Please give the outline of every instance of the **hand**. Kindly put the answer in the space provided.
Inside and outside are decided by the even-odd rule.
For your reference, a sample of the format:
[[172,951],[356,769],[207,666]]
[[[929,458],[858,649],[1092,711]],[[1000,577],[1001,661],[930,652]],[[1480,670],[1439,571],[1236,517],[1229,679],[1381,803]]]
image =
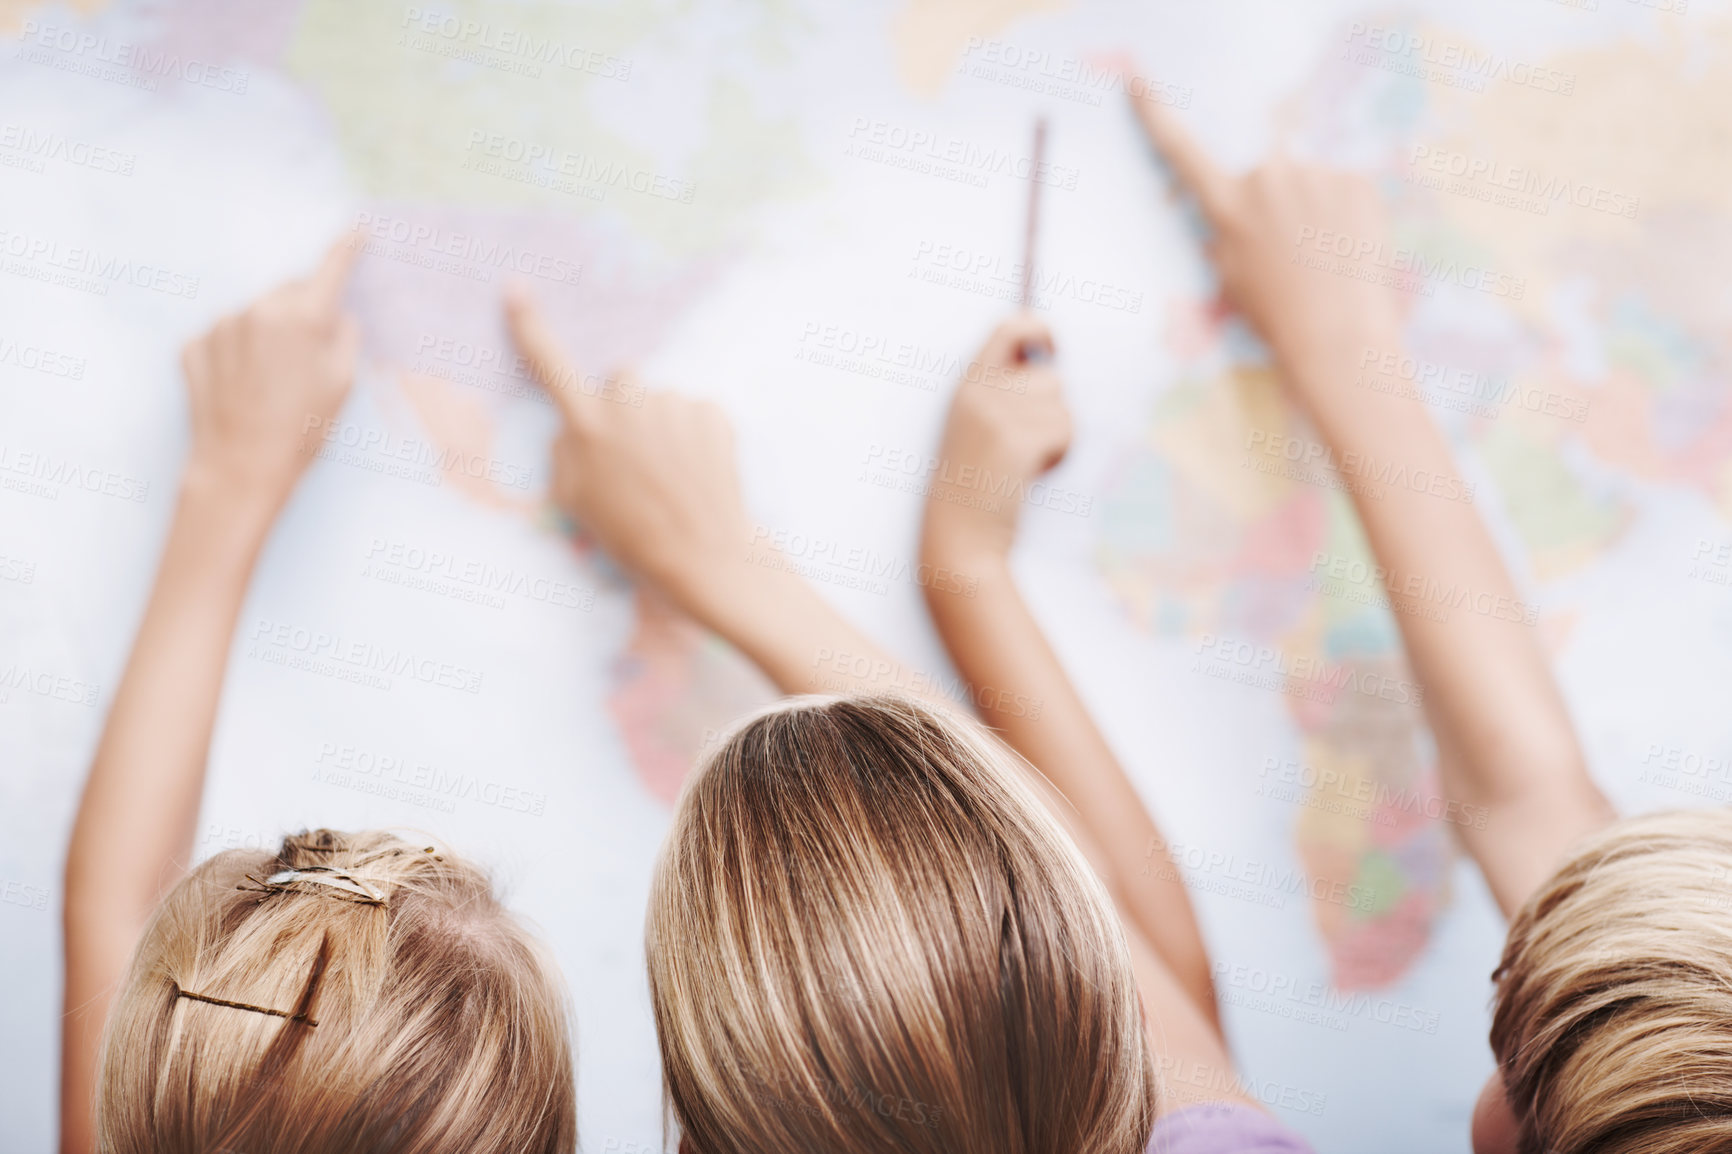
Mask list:
[[1021,504],[1029,482],[1061,461],[1069,446],[1072,428],[1059,377],[1049,364],[1053,341],[1045,324],[1025,312],[1005,322],[991,336],[956,388],[943,436],[939,465],[931,480],[923,530],[923,552],[953,560],[1004,558],[1012,546]]
[[187,467],[187,479],[224,496],[244,500],[270,517],[282,506],[320,442],[307,431],[321,428],[338,412],[352,382],[359,333],[353,319],[340,312],[342,294],[358,250],[346,238],[331,246],[318,270],[307,278],[282,284],[238,314],[226,317],[183,349],[182,364],[188,386],[192,424],[192,446]]
[[[1150,139],[1194,197],[1215,234],[1209,250],[1225,296],[1269,346],[1300,400],[1314,415],[1345,395],[1357,360],[1368,343],[1392,349],[1400,334],[1398,311],[1389,287],[1370,278],[1386,273],[1370,259],[1379,250],[1387,255],[1387,221],[1377,190],[1363,176],[1299,163],[1278,155],[1239,179],[1225,174],[1165,110],[1153,101],[1132,99],[1133,106]],[[1307,266],[1306,261],[1349,267],[1345,272]]]
[[751,535],[735,464],[732,429],[719,406],[666,393],[647,393],[634,384],[579,375],[549,329],[537,305],[524,292],[513,290],[507,295],[507,319],[516,342],[562,415],[562,428],[553,447],[552,495],[556,503],[595,538],[606,552],[631,572],[660,589],[688,611],[721,569],[734,567],[743,557]]

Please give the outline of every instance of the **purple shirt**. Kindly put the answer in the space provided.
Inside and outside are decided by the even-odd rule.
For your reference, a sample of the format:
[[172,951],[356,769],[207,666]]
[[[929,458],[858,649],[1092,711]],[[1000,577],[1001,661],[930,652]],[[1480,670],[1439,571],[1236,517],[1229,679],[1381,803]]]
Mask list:
[[1210,1102],[1187,1107],[1162,1116],[1157,1120],[1147,1150],[1149,1154],[1313,1154],[1311,1146],[1287,1127],[1260,1110],[1241,1104],[1222,1102]]

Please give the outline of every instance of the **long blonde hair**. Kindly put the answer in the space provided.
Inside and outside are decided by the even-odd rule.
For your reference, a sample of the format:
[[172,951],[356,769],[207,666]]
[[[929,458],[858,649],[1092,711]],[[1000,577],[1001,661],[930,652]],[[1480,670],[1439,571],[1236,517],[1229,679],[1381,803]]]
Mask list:
[[1491,1040],[1524,1154],[1688,1154],[1732,1150],[1732,816],[1721,810],[1667,812],[1624,821],[1597,835],[1534,896],[1513,921],[1499,968]]
[[541,950],[496,900],[485,874],[452,856],[380,831],[351,835],[322,830],[286,838],[277,854],[230,850],[201,865],[166,897],[144,935],[106,1025],[98,1084],[98,1148],[106,1154],[203,1154],[224,1150],[256,1154],[455,1151],[471,1154],[569,1154],[576,1146],[576,1114],[568,1020],[562,988]]
[[1154,1082],[1128,950],[1105,891],[1006,755],[975,727],[897,698],[802,699],[752,719],[723,743],[688,783],[654,880],[646,937],[651,991],[669,1103],[686,1139],[698,1154],[866,1154],[1134,1154],[1144,1149],[1154,1118]]

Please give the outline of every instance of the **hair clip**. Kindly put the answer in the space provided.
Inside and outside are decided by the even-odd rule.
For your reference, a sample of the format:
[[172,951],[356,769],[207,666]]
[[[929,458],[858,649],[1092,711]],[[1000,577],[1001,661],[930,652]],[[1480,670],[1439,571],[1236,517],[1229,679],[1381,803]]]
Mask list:
[[354,896],[364,904],[385,905],[385,897],[353,874],[341,868],[324,866],[307,866],[297,869],[283,870],[263,880],[247,875],[248,880],[268,891],[281,891],[291,883],[308,882],[332,888]]
[[332,887],[382,905],[385,896],[346,870],[337,867],[319,866],[309,866],[301,869],[284,870],[267,879],[266,885],[285,885],[298,880]]
[[280,1017],[292,1022],[303,1022],[310,1027],[315,1027],[319,1024],[304,1012],[296,1013],[217,998],[181,989],[178,984],[171,981],[176,999],[184,998],[213,1005],[259,1013]]

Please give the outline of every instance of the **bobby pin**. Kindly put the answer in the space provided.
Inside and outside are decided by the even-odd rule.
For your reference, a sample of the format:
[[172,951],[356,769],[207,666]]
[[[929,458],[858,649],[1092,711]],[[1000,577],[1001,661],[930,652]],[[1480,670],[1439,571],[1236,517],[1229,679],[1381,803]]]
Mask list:
[[177,984],[171,982],[174,988],[176,998],[185,998],[209,1004],[281,1017],[289,1021],[303,1022],[310,1027],[315,1027],[319,1024],[304,1013],[291,1013],[283,1010],[226,1000],[183,990]]
[[326,886],[354,896],[363,904],[385,905],[384,897],[348,871],[336,867],[308,866],[300,869],[283,870],[263,880],[247,875],[247,879],[265,891],[281,891],[292,882],[307,882]]

